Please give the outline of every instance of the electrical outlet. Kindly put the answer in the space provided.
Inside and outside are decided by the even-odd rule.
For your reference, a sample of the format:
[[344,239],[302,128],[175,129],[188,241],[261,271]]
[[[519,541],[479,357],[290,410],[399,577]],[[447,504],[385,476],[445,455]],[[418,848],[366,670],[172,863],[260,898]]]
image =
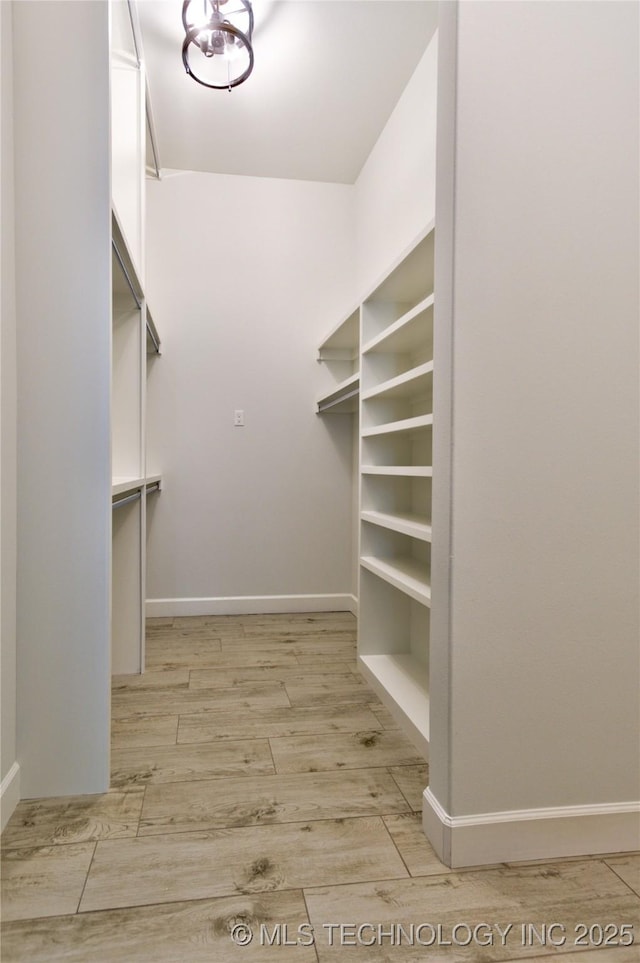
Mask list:
[[234,421],[233,423],[235,427],[240,427],[244,426],[244,410],[234,410]]

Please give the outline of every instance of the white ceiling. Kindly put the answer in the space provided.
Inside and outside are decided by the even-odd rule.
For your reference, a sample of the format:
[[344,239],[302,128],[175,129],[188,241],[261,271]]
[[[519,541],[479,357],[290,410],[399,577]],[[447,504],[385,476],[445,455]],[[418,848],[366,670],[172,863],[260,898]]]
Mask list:
[[254,0],[254,70],[246,82],[230,91],[204,88],[186,75],[182,63],[182,0],[139,0],[137,5],[161,167],[166,168],[347,183],[353,183],[438,25],[436,0]]

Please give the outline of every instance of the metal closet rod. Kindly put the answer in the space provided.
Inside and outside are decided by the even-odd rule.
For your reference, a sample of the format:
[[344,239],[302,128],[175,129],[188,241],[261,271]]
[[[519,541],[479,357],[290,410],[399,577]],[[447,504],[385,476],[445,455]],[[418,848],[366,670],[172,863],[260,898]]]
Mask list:
[[146,494],[148,495],[161,490],[160,481],[146,487]]
[[152,113],[151,101],[148,80],[145,74],[145,99],[147,128],[153,157],[153,163],[156,179],[161,179],[161,172],[155,130],[155,126]]
[[123,273],[128,286],[135,301],[138,308],[141,310],[142,306],[142,302],[139,297],[135,287],[124,262],[117,245],[115,239],[112,238],[112,246]]
[[146,324],[146,328],[149,335],[154,346],[156,353],[160,355],[160,344],[154,332],[152,325],[147,320]]
[[[140,311],[142,308],[142,302],[138,296],[137,292],[129,274],[123,259],[116,244],[115,239],[112,238],[112,246],[128,286],[136,304]],[[146,328],[157,353],[160,354],[160,344],[151,324],[146,320]]]
[[333,401],[326,403],[318,403],[318,414],[328,411],[332,408],[352,398],[357,396],[359,392],[359,387],[352,390],[341,395]]
[[139,490],[131,494],[122,498],[112,501],[112,508],[114,510],[141,498],[141,491]]

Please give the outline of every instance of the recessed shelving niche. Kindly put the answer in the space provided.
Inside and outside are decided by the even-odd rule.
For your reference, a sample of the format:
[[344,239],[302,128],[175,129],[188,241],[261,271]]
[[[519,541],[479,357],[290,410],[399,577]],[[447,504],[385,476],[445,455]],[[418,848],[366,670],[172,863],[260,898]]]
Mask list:
[[318,349],[328,385],[317,401],[317,413],[358,413],[359,518],[358,661],[360,669],[426,759],[429,746],[429,692],[428,679],[431,595],[433,382],[434,245],[436,232],[432,222],[358,305],[327,336]]
[[359,667],[426,759],[429,745],[429,695],[428,678],[431,589],[431,505],[433,398],[434,227],[432,223],[361,304],[360,532],[360,570],[358,648]]

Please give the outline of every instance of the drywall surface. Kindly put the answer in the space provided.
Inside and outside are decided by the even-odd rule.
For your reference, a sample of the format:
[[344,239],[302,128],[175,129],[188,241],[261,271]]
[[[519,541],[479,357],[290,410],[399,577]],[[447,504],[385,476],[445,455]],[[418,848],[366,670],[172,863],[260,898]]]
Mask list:
[[18,333],[18,488],[17,715],[22,794],[26,797],[106,791],[109,784],[109,592],[110,510],[109,417],[110,383],[110,286],[109,93],[108,6],[102,3],[33,2],[14,4],[14,51],[31,49],[34,36],[46,37],[35,58],[14,57],[14,88],[15,186],[16,302]]
[[355,185],[357,228],[357,280],[359,296],[365,295],[435,216],[435,163],[438,31],[433,37],[361,171]]
[[454,816],[530,808],[623,802],[640,799],[638,480],[638,6],[625,3],[473,3],[459,5],[454,243],[453,358],[452,567],[450,643],[450,812]]
[[10,4],[0,4],[0,39],[1,45],[0,68],[1,123],[0,140],[0,239],[1,253],[0,276],[0,384],[1,388],[0,519],[1,552],[0,565],[0,596],[1,608],[0,641],[1,715],[1,745],[0,778],[3,782],[2,805],[2,823],[10,815],[7,796],[12,794],[4,779],[15,779],[16,753],[16,446],[16,360],[15,277],[13,180],[13,97],[12,74],[12,8]]
[[111,191],[112,203],[123,231],[140,280],[144,284],[144,164],[146,120],[144,114],[145,82],[144,65],[139,64],[132,29],[131,16],[127,0],[110,0],[111,32],[111,80],[110,85],[111,107]]
[[[255,597],[352,593],[352,576],[348,534],[352,525],[352,418],[316,415],[315,400],[332,381],[316,360],[318,344],[354,302],[354,207],[352,186],[175,171],[147,184],[147,281],[149,301],[162,341],[162,356],[150,362],[148,383],[149,469],[163,471],[163,492],[149,503],[147,599]],[[244,427],[234,427],[234,412],[243,411]]]

